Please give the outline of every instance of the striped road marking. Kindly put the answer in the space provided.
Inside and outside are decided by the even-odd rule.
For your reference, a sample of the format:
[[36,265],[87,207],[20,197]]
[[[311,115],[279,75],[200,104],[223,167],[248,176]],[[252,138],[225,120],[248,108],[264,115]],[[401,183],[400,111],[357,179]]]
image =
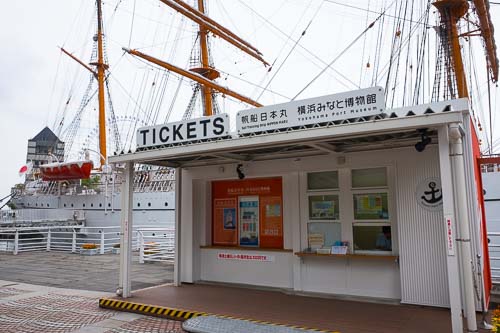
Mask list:
[[286,324],[268,322],[268,321],[250,319],[246,318],[242,318],[224,315],[220,315],[202,312],[192,311],[144,304],[132,302],[113,299],[102,298],[98,301],[101,308],[105,308],[122,311],[132,312],[164,318],[182,321],[195,317],[213,315],[222,318],[243,320],[255,323],[277,326],[283,327],[287,327],[305,330],[309,330],[324,333],[341,333],[338,331],[332,331]]

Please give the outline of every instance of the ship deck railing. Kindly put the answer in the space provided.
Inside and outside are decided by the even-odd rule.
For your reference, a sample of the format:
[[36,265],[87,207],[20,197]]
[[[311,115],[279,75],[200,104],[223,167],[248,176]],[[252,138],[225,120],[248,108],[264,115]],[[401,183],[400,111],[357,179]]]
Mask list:
[[[23,252],[42,251],[61,251],[89,255],[118,254],[120,247],[120,227],[116,226],[106,227],[87,227],[83,224],[79,225],[69,224],[68,225],[15,227],[6,227],[0,228],[0,251],[17,255]],[[132,249],[139,252],[140,263],[151,262],[174,262],[175,233],[173,228],[153,226],[135,226],[133,230]]]

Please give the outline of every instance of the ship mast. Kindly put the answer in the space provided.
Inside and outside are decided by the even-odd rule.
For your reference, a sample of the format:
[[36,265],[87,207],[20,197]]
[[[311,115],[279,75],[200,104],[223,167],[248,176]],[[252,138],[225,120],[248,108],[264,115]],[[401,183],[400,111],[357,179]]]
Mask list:
[[270,65],[261,57],[262,54],[254,47],[227,29],[205,15],[204,0],[197,0],[198,5],[198,9],[193,8],[180,0],[158,0],[199,24],[199,32],[201,60],[201,67],[192,68],[188,71],[138,51],[125,48],[123,50],[133,55],[146,60],[166,69],[175,72],[192,80],[200,84],[203,93],[202,98],[204,108],[203,115],[208,116],[213,115],[213,91],[217,91],[235,98],[248,104],[258,107],[263,105],[249,98],[220,85],[214,82],[220,75],[219,71],[210,66],[207,36],[209,32],[221,38],[261,62],[266,66]]
[[102,19],[102,5],[101,0],[96,0],[97,6],[97,33],[95,38],[97,38],[97,47],[98,55],[97,62],[92,63],[90,64],[96,66],[97,70],[98,91],[99,111],[99,145],[101,168],[105,163],[105,159],[107,155],[106,148],[106,125],[105,102],[104,79],[105,81],[105,71],[108,67],[108,65],[104,63],[103,44]]
[[[200,74],[212,80],[219,77],[219,72],[214,70],[209,67],[209,58],[207,38],[207,29],[202,25],[200,25],[199,36],[200,40],[201,60],[201,64],[202,66]],[[213,109],[212,92],[210,87],[206,86],[202,86],[204,111],[204,116],[211,116],[213,113]],[[204,6],[204,0],[198,0],[198,8],[199,12],[203,14],[205,13]]]
[[[446,64],[447,77],[451,98],[456,98],[469,97],[468,91],[462,56],[460,48],[458,29],[457,24],[461,17],[465,15],[469,7],[466,0],[438,0],[432,4],[439,10],[441,19],[441,29],[444,29],[441,35],[442,39],[441,42],[449,61]],[[456,83],[456,92],[454,86]]]
[[486,56],[488,72],[493,82],[498,82],[498,68],[499,61],[496,52],[496,47],[494,37],[492,32],[493,28],[490,15],[488,9],[487,1],[483,0],[473,0],[479,20],[478,29],[461,34],[459,34],[457,25],[459,21],[467,12],[469,8],[468,0],[438,0],[432,4],[439,10],[441,21],[441,39],[442,47],[445,51],[447,80],[450,97],[455,98],[469,97],[466,78],[459,40],[460,37],[473,36],[480,36],[483,40]]
[[106,121],[105,98],[105,91],[104,87],[105,83],[105,72],[109,67],[109,65],[105,63],[104,58],[103,33],[102,20],[103,22],[102,11],[102,4],[101,0],[96,0],[97,10],[97,31],[95,36],[94,34],[94,42],[97,42],[97,62],[91,62],[90,65],[95,66],[96,70],[93,69],[68,51],[61,47],[61,51],[63,52],[93,74],[98,83],[98,94],[99,116],[98,115],[99,123],[99,142],[100,164],[100,169],[106,163],[107,151],[106,147],[107,143],[106,136]]

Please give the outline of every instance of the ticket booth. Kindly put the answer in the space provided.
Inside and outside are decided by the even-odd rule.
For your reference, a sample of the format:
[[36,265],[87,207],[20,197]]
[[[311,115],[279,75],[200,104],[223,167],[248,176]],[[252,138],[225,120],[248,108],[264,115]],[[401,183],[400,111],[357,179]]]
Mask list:
[[[474,161],[475,130],[471,124],[467,100],[457,100],[391,110],[384,109],[382,88],[374,88],[242,111],[237,114],[236,132],[229,132],[229,116],[222,115],[138,129],[138,151],[111,157],[112,163],[125,163],[128,182],[124,184],[122,228],[124,235],[122,250],[130,242],[131,216],[127,212],[127,199],[131,195],[133,163],[143,163],[176,168],[176,250],[175,283],[214,283],[284,290],[289,293],[312,295],[333,295],[397,301],[404,303],[450,308],[454,329],[461,326],[462,311],[470,318],[489,303],[490,278],[484,264],[488,259],[484,222],[481,217],[482,204],[478,198],[478,175]],[[122,256],[121,283],[125,297],[130,295],[129,266],[130,252],[124,249]]]

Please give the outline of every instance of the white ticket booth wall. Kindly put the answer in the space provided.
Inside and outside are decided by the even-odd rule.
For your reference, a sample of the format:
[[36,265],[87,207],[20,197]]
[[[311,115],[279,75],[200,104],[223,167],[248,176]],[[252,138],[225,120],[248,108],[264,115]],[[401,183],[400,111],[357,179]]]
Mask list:
[[[278,248],[262,248],[258,246],[214,246],[214,231],[213,183],[223,180],[231,180],[238,184],[237,163],[185,168],[182,177],[181,282],[205,281],[280,288],[302,292],[396,299],[406,303],[445,306],[449,304],[446,269],[445,238],[442,210],[426,207],[419,202],[422,191],[430,191],[429,183],[434,181],[436,191],[440,190],[439,179],[439,162],[437,146],[430,146],[421,153],[412,148],[405,148],[250,162],[243,162],[240,169],[246,180],[282,178],[282,246]],[[345,245],[349,246],[347,255],[324,255],[312,253],[316,247],[330,248],[334,245]],[[381,245],[380,238],[390,230],[390,240]]]

